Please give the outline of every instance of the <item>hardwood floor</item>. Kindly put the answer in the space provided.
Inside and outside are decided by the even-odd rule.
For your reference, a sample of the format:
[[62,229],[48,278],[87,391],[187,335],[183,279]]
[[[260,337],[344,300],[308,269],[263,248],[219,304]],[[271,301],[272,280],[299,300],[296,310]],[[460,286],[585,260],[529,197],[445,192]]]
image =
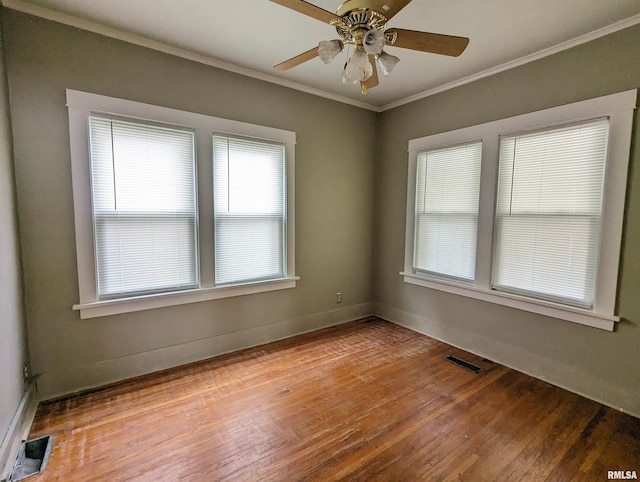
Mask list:
[[[56,437],[47,468],[28,482],[59,480],[71,481],[364,480],[572,481],[606,481],[609,470],[634,470],[640,474],[640,420],[507,368],[479,358],[409,330],[373,318],[339,326],[123,382],[98,390],[40,404],[30,437],[52,434]],[[484,370],[477,375],[443,359],[449,353],[481,366]]]

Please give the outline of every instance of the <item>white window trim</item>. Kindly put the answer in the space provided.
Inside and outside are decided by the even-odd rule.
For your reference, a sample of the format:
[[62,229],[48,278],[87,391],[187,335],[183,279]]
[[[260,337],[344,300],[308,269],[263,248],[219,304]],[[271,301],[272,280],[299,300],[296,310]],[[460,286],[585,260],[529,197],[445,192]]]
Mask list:
[[[295,276],[295,150],[296,136],[294,132],[225,119],[132,101],[67,89],[66,95],[69,118],[69,126],[79,290],[79,303],[72,306],[79,311],[82,319],[111,315],[276,290],[294,288],[299,277]],[[109,300],[98,300],[97,292],[91,195],[88,118],[91,113],[97,113],[186,127],[195,130],[197,168],[198,228],[200,287],[196,289]],[[221,286],[216,286],[214,282],[214,266],[212,156],[212,136],[214,132],[278,142],[285,144],[287,187],[286,222],[287,226],[286,243],[287,249],[286,276],[281,279]]]
[[[448,292],[611,331],[619,319],[615,312],[618,272],[633,118],[637,95],[636,89],[623,92],[447,132],[410,140],[407,191],[407,206],[404,271],[400,272],[406,283]],[[500,292],[491,289],[493,238],[500,135],[542,128],[590,119],[598,117],[610,117],[610,129],[603,204],[601,241],[594,305],[592,309],[581,309]],[[454,145],[475,140],[483,141],[476,260],[475,283],[471,285],[453,283],[415,273],[412,264],[413,257],[416,175],[416,167],[418,151]]]

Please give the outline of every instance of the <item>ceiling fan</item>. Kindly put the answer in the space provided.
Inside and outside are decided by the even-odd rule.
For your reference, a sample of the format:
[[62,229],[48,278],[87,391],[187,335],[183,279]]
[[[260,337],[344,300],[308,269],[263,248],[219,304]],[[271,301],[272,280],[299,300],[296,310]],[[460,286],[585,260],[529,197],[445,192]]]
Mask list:
[[469,42],[469,38],[396,28],[386,29],[386,23],[412,0],[347,0],[339,6],[335,14],[302,0],[271,0],[271,1],[336,27],[340,39],[323,41],[316,47],[274,66],[275,70],[286,71],[318,56],[328,65],[347,46],[353,45],[353,53],[345,65],[341,81],[350,84],[360,84],[362,94],[379,83],[376,64],[378,64],[383,75],[387,76],[400,59],[383,51],[387,45],[420,51],[457,57],[464,51]]

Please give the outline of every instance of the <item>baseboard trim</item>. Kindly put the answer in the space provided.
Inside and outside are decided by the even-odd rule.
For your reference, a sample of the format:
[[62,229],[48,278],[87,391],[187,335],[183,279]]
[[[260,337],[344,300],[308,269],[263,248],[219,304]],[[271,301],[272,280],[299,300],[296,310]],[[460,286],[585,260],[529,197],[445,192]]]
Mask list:
[[364,303],[319,313],[245,330],[220,335],[173,346],[165,347],[149,351],[42,374],[38,377],[38,392],[40,400],[48,400],[154,372],[190,363],[246,348],[252,347],[304,333],[373,315],[373,303]]
[[635,397],[631,389],[625,389],[574,367],[560,366],[555,362],[541,358],[516,346],[506,344],[496,340],[467,333],[445,325],[395,308],[377,301],[374,305],[374,315],[387,321],[423,334],[448,344],[491,360],[505,366],[615,409],[640,418],[640,409],[637,398],[637,390]]
[[35,414],[37,406],[36,386],[34,382],[30,382],[27,386],[21,398],[10,425],[0,446],[0,480],[7,479],[11,473],[22,442],[27,439]]

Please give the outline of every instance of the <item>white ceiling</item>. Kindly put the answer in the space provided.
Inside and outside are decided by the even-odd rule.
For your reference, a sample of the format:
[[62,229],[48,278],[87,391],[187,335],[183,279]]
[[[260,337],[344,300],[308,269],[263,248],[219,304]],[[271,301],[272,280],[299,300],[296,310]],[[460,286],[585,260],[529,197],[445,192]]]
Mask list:
[[[414,0],[391,20],[387,26],[470,37],[470,45],[460,57],[455,58],[390,47],[386,50],[402,59],[388,78],[381,77],[379,86],[361,95],[358,86],[341,84],[341,70],[347,55],[342,53],[330,66],[316,58],[286,72],[276,72],[272,66],[313,47],[321,40],[338,38],[333,27],[266,0],[2,0],[5,6],[141,43],[145,38],[158,42],[146,43],[169,52],[176,47],[220,66],[359,105],[368,104],[369,109],[380,110],[509,66],[556,51],[640,22],[640,0]],[[313,4],[334,12],[341,0],[309,0]]]

